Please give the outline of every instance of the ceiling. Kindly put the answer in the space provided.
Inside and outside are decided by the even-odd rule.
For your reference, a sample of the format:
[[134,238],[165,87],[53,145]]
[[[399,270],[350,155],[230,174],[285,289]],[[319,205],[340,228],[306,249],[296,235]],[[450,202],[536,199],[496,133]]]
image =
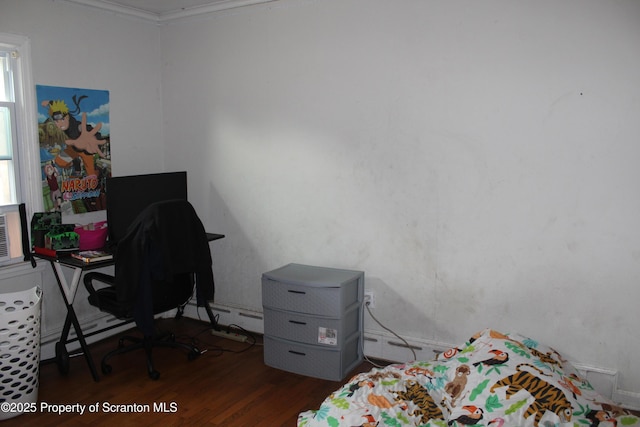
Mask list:
[[139,17],[159,22],[206,13],[256,4],[272,2],[278,0],[67,0],[72,2],[111,11]]
[[146,12],[151,14],[162,15],[200,6],[206,6],[216,4],[229,3],[228,0],[110,0],[109,3],[116,4]]

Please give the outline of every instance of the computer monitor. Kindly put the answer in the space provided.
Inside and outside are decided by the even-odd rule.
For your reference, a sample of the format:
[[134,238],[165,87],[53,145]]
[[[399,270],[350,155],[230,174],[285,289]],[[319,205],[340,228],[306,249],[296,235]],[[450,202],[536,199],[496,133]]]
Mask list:
[[107,217],[109,240],[109,246],[115,245],[126,233],[129,226],[139,214],[148,206],[153,203],[166,200],[177,199],[187,200],[187,174],[184,170],[180,172],[173,172],[113,177],[108,178],[106,182]]

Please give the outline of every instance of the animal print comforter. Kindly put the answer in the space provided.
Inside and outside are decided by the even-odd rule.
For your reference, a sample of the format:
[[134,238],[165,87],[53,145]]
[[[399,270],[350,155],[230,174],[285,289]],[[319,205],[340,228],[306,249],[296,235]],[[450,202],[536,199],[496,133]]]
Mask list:
[[533,340],[517,334],[504,334],[488,329],[478,333],[460,348],[453,348],[439,355],[435,360],[392,365],[356,375],[338,390],[326,398],[319,409],[301,413],[298,418],[298,427],[375,426],[420,426],[424,427],[447,426],[457,427],[470,425],[498,427],[558,427],[596,426],[605,427],[640,426],[640,419],[600,396],[564,357],[556,351]]

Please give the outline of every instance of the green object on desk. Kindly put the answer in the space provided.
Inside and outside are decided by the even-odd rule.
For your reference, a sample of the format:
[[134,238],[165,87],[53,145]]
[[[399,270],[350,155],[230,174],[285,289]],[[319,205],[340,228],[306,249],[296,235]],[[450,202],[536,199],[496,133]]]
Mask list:
[[45,247],[49,249],[58,250],[64,250],[75,249],[79,248],[79,236],[76,232],[72,231],[65,231],[61,232],[51,231],[45,234]]

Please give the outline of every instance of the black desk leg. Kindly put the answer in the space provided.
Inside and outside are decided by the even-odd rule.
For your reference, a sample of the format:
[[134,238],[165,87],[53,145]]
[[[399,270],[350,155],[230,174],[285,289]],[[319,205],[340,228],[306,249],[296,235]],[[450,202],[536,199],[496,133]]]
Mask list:
[[69,342],[68,335],[72,323],[77,336],[77,337],[94,380],[94,381],[99,382],[99,376],[92,358],[87,344],[82,332],[78,319],[72,306],[68,305],[67,307],[68,311],[60,341],[56,345],[56,360],[61,373],[66,374],[69,369],[69,356],[65,346]]
[[71,319],[67,311],[67,313],[60,341],[57,342],[55,346],[55,359],[58,366],[59,372],[64,375],[68,374],[69,368],[69,356],[66,347],[67,338],[70,330],[71,323]]
[[67,374],[69,370],[69,355],[66,349],[66,344],[69,342],[68,337],[70,330],[72,324],[75,331],[83,353],[93,377],[94,381],[99,382],[99,377],[97,371],[74,309],[72,305],[68,301],[59,276],[56,269],[53,268],[65,305],[67,309],[67,313],[60,340],[55,346],[56,360],[59,371],[63,374]]

